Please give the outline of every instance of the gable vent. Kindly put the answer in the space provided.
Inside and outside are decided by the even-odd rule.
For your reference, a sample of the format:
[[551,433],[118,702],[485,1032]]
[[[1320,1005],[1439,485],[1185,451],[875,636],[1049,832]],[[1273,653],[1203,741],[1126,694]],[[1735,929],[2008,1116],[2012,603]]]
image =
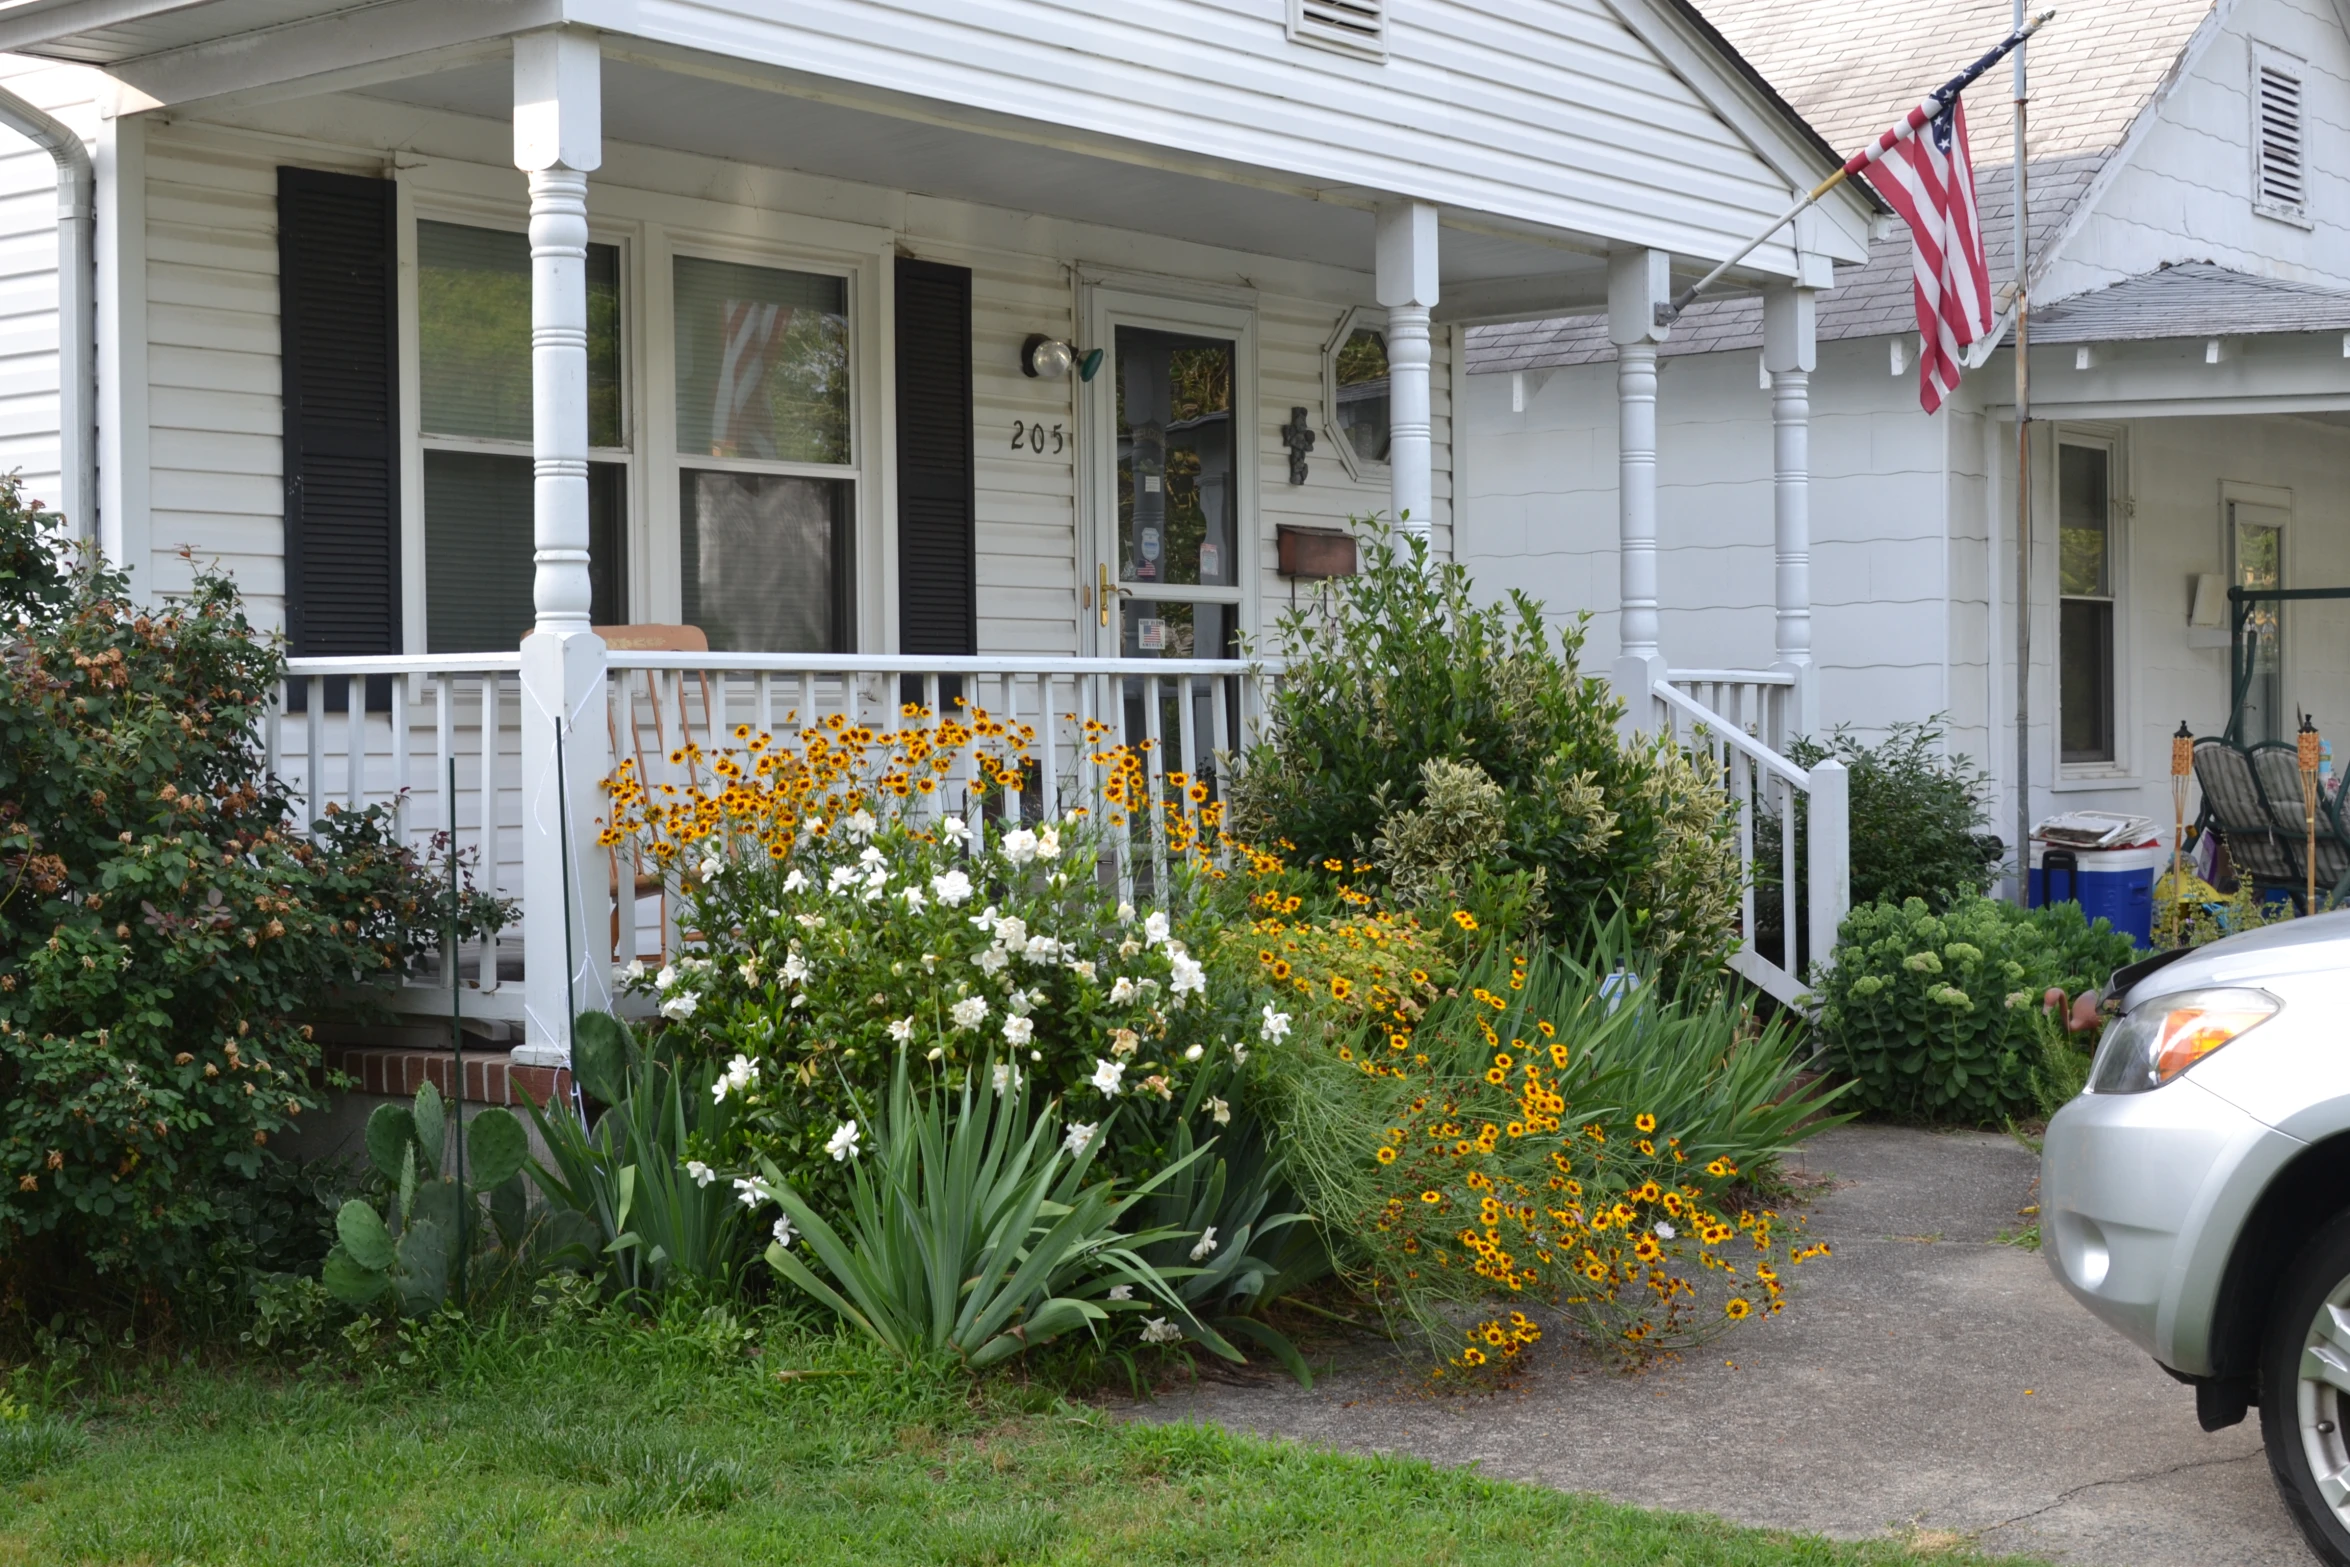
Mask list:
[[1294,41],[1381,60],[1387,57],[1387,0],[1289,0],[1289,36]]
[[2303,86],[2299,73],[2281,60],[2264,58],[2256,61],[2253,139],[2255,150],[2255,209],[2269,215],[2301,220],[2304,215],[2306,192]]

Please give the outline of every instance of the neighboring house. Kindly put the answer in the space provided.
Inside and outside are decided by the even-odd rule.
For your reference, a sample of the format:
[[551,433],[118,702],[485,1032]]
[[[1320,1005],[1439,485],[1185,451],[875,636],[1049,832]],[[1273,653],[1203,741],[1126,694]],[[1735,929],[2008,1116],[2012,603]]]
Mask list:
[[[605,965],[566,958],[608,947],[605,856],[565,850],[559,780],[576,844],[592,831],[608,741],[661,757],[682,704],[702,727],[897,710],[900,695],[972,693],[1060,733],[1062,711],[1123,712],[1127,736],[1162,741],[1154,766],[1205,771],[1253,711],[1235,655],[1291,600],[1279,533],[1387,511],[1451,545],[1461,338],[1453,320],[1554,315],[1616,295],[1636,315],[1654,303],[1668,257],[1724,256],[1834,155],[1680,0],[1149,0],[1107,9],[1041,0],[726,0],[691,7],[592,0],[29,0],[0,10],[13,90],[71,121],[96,153],[96,453],[59,420],[51,169],[38,152],[2,163],[14,333],[0,455],[53,501],[95,486],[69,506],[149,595],[182,589],[194,562],[224,565],[318,683],[289,720],[279,760],[313,800],[385,800],[403,783],[418,831],[453,821],[525,897],[518,1004],[485,961],[468,1005],[522,1026],[540,1059],[561,1060],[568,1008],[605,995]],[[1856,190],[1753,256],[1736,283],[1811,282],[1865,258],[1871,202]],[[364,675],[369,699],[348,715],[341,680]]]
[[[2031,47],[2031,301],[2030,813],[2100,807],[2170,818],[2169,732],[2220,733],[2230,717],[2229,659],[2221,584],[2350,587],[2350,34],[2335,0],[2086,0],[2064,6]],[[1778,626],[1782,662],[1813,664],[1809,730],[1950,715],[1952,748],[1989,765],[2004,793],[1997,828],[2013,836],[2017,580],[2013,350],[1994,351],[1937,417],[1919,410],[1908,235],[1896,221],[1817,304],[1819,349],[1810,396],[1810,536],[1779,550],[1780,581],[1809,567],[1809,624],[1774,603],[1773,397],[1758,310],[1744,299],[1691,309],[1665,344],[1659,403],[1662,648],[1676,666],[1735,664]],[[1462,410],[1459,553],[1487,581],[1521,584],[1562,612],[1592,607],[1595,660],[1612,657],[1616,640],[1613,352],[1600,322],[1575,317],[1473,330]],[[1993,40],[2006,9],[1708,0],[1706,14],[1832,142],[1852,150]],[[2350,604],[2290,603],[2248,693],[2247,737],[2288,735],[2298,706],[2350,734]],[[1973,149],[1994,278],[2013,278],[2012,78],[2002,66],[1969,93]]]

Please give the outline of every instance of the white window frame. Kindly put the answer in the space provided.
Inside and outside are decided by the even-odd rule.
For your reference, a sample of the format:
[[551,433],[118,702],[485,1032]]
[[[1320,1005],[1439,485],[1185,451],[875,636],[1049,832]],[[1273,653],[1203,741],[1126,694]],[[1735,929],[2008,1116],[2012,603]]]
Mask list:
[[[420,186],[412,170],[397,180],[396,216],[400,465],[402,644],[410,654],[422,654],[428,646],[428,623],[424,461],[427,451],[459,451],[532,458],[532,443],[526,440],[453,436],[423,431],[421,409],[421,330],[417,223],[427,221],[527,234],[527,205]],[[590,462],[622,465],[628,576],[619,586],[623,618],[643,604],[642,519],[646,501],[642,371],[644,364],[640,294],[642,235],[638,225],[590,217],[589,241],[614,246],[619,252],[621,446],[590,448]]]
[[[2240,504],[2280,511],[2279,571],[2280,585],[2289,590],[2295,583],[2294,560],[2297,534],[2294,492],[2288,488],[2246,481],[2222,480],[2218,512],[2219,548],[2223,585],[2234,586],[2238,567],[2236,509]],[[2289,713],[2297,705],[2292,657],[2293,640],[2280,615],[2278,642],[2280,708]],[[2222,647],[2232,647],[2232,604],[2224,624],[2229,637]],[[2232,657],[2222,662],[2223,682],[2232,677]],[[2232,706],[2234,692],[2223,684],[2223,695]],[[2290,725],[2281,727],[2279,738],[2291,738]]]
[[[879,652],[895,644],[894,550],[884,561],[882,463],[888,417],[883,397],[884,330],[880,310],[880,263],[874,252],[785,245],[687,225],[648,225],[642,292],[648,364],[658,366],[644,388],[648,504],[645,558],[650,567],[647,598],[665,622],[682,617],[680,473],[687,469],[844,479],[853,485],[850,652]],[[691,456],[679,452],[677,440],[674,269],[680,257],[844,278],[850,336],[850,463],[818,464]]]
[[[1388,310],[1377,306],[1354,306],[1347,311],[1324,346],[1321,357],[1324,409],[1322,437],[1332,445],[1350,479],[1358,483],[1386,482],[1390,472],[1390,463],[1360,457],[1347,437],[1339,418],[1338,356],[1343,347],[1356,330],[1374,330],[1385,340],[1389,319]],[[1390,402],[1390,423],[1392,436],[1392,395]]]
[[1120,651],[1117,617],[1103,627],[1097,588],[1104,563],[1115,564],[1116,490],[1116,329],[1121,326],[1231,339],[1234,345],[1235,582],[1227,588],[1161,584],[1140,595],[1166,602],[1234,602],[1243,644],[1259,631],[1259,557],[1262,552],[1261,437],[1256,299],[1253,293],[1170,280],[1122,278],[1081,280],[1081,318],[1086,324],[1085,342],[1103,348],[1106,362],[1093,381],[1080,386],[1076,460],[1080,511],[1082,643],[1095,656],[1116,657]]
[[[2315,229],[2308,211],[2312,193],[2311,117],[2308,111],[2310,75],[2306,59],[2255,39],[2250,42],[2248,89],[2248,141],[2251,205],[2255,214],[2305,229]],[[2270,70],[2291,79],[2299,91],[2300,201],[2292,205],[2265,200],[2265,151],[2263,75]]]
[[[2050,739],[2057,766],[2053,788],[2098,787],[2132,776],[2133,729],[2129,523],[2133,512],[2126,433],[2119,425],[2067,424],[2057,428],[2047,482],[2046,515],[2056,520],[2050,560],[2050,709],[2054,716]],[[2061,590],[2061,453],[2067,445],[2103,450],[2107,456],[2107,601],[2112,607],[2111,692],[2112,758],[2080,762],[2063,761],[2062,601],[2070,596]]]

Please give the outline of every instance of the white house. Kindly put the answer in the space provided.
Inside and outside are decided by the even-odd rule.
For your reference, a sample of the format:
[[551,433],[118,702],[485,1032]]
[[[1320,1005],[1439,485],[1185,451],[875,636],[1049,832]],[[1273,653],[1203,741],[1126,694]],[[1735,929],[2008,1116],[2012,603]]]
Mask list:
[[[7,397],[0,452],[157,595],[217,560],[291,640],[298,675],[277,758],[313,801],[407,799],[415,831],[452,825],[525,900],[520,946],[472,960],[468,1012],[522,1034],[517,1061],[562,1061],[571,1006],[596,1004],[641,931],[621,918],[592,831],[610,744],[660,757],[682,711],[698,733],[965,692],[1045,726],[1044,792],[1074,752],[1058,714],[1093,711],[1162,742],[1158,765],[1208,771],[1252,715],[1242,649],[1291,597],[1280,534],[1389,511],[1451,547],[1464,321],[1553,315],[1610,300],[1640,342],[1672,272],[1721,256],[1834,163],[1832,151],[1680,0],[1140,0],[1108,10],[1056,0],[375,0],[22,0],[0,8],[8,122],[46,141],[0,164]],[[1866,259],[1871,202],[1855,191],[1753,255],[1732,283],[1785,294]],[[78,246],[93,246],[94,382],[84,402]]]
[[[2350,9],[2332,0],[2071,0],[2030,47],[2031,549],[2024,597],[2018,597],[2014,362],[2006,338],[1937,416],[1919,409],[1907,230],[1883,224],[1869,260],[1819,301],[1817,367],[1772,361],[1750,300],[1693,309],[1664,342],[1659,392],[1661,647],[1675,666],[1734,664],[1775,635],[1778,661],[1817,684],[1803,728],[1950,716],[1952,747],[1990,766],[2004,795],[1995,820],[2014,839],[2017,606],[2028,621],[2029,814],[2099,807],[2170,819],[2168,736],[2183,719],[2200,736],[2226,727],[2231,699],[2224,586],[2350,587]],[[1487,580],[1521,584],[1564,612],[1590,606],[1599,658],[1617,644],[1614,357],[1601,322],[1583,316],[1472,331],[1462,417],[1459,552]],[[1852,150],[1997,37],[2007,9],[1922,7],[1884,0],[1828,9],[1792,0],[1712,0],[1706,14],[1831,141]],[[2350,733],[2350,604],[2287,603],[2280,630],[2257,649],[2245,716],[2249,739],[2289,734],[2297,706]],[[2013,277],[2010,75],[2003,66],[1969,92],[1972,142],[1994,278]],[[1810,539],[1774,545],[1773,418],[1809,403]],[[1809,577],[1809,621],[1780,611],[1776,580]]]

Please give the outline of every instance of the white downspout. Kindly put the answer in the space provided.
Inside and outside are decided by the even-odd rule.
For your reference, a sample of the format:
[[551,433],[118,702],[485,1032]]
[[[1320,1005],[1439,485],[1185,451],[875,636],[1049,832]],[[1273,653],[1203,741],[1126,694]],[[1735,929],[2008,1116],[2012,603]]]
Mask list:
[[96,365],[94,239],[94,174],[92,160],[81,138],[55,117],[0,87],[0,122],[50,153],[58,170],[58,258],[60,509],[80,539],[99,538],[96,499]]

